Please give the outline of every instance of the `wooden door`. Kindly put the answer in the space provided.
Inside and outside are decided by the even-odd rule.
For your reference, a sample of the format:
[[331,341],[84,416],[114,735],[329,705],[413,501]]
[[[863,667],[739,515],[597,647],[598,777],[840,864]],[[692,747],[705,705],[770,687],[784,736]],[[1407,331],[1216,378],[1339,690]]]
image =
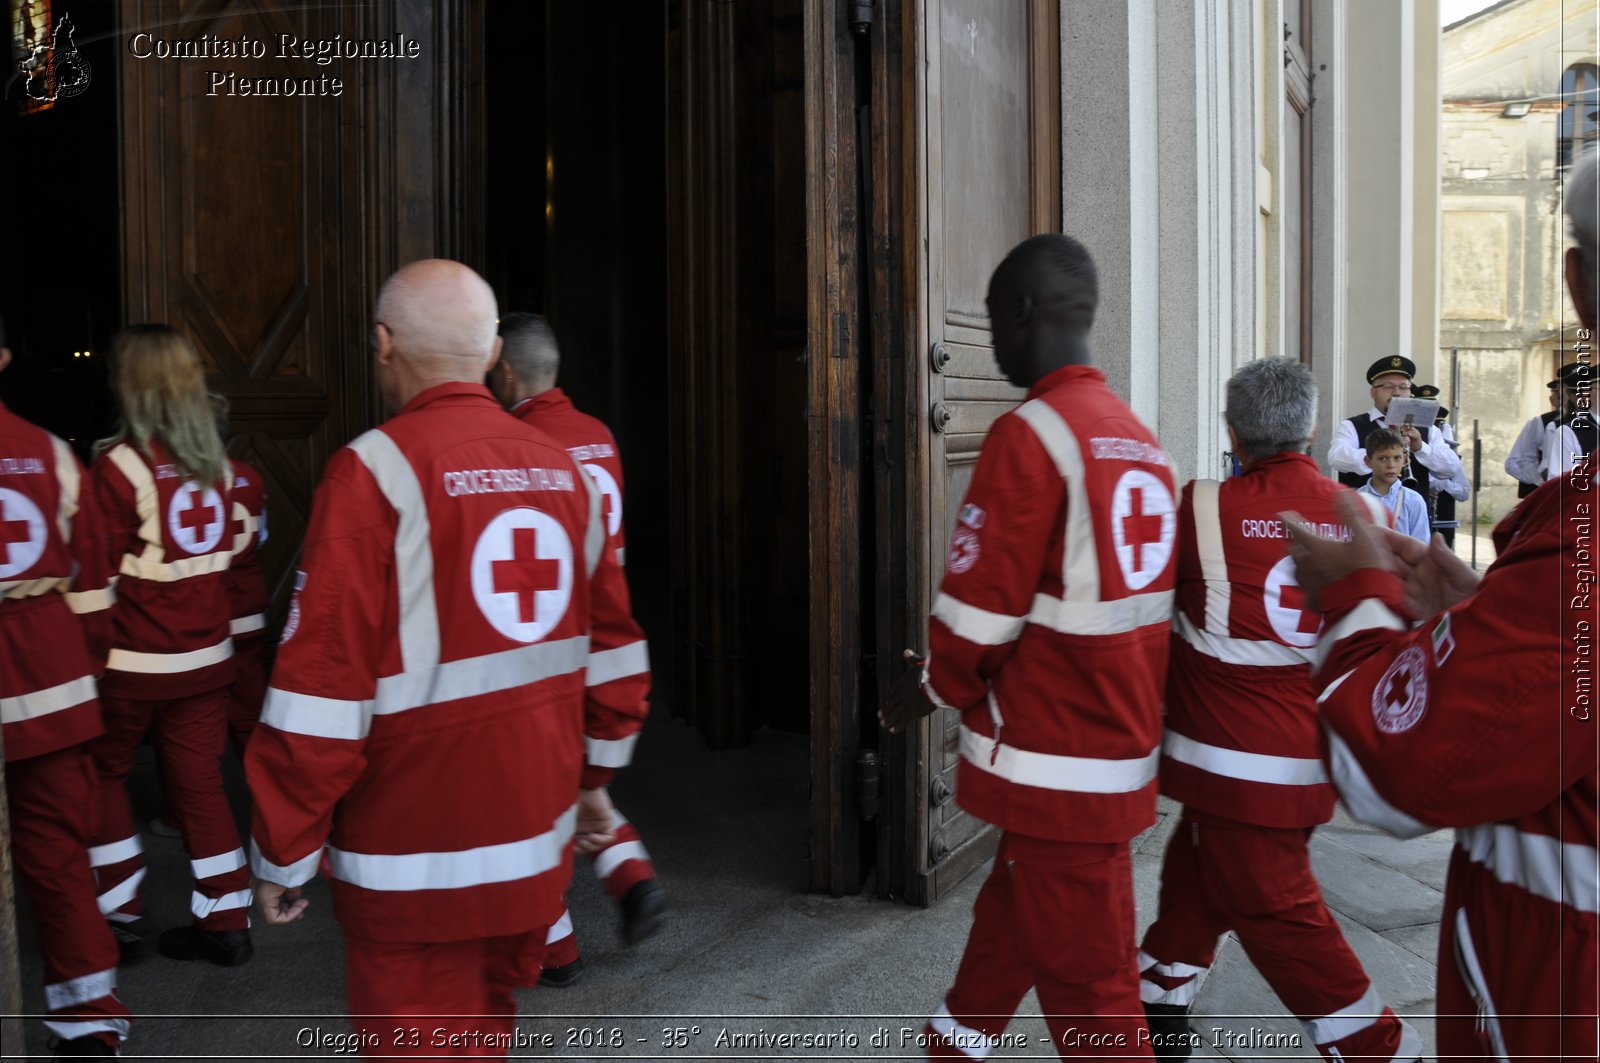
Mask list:
[[[908,197],[917,215],[905,218],[907,345],[902,371],[906,396],[904,497],[910,566],[905,605],[908,645],[925,649],[927,615],[941,576],[956,513],[971,478],[980,446],[990,425],[1022,397],[997,371],[985,300],[990,274],[1009,249],[1031,234],[1061,230],[1059,17],[1056,1],[906,0],[905,76],[916,130],[905,137]],[[915,903],[929,904],[992,854],[993,831],[955,807],[957,714],[941,711],[926,720],[895,751],[892,779],[898,822],[890,840],[890,890]],[[880,496],[893,503],[893,490],[880,475]]]
[[[230,402],[229,451],[261,471],[269,494],[269,540],[262,557],[280,616],[321,468],[332,451],[382,418],[370,375],[366,337],[380,284],[397,265],[423,257],[453,257],[481,267],[482,78],[471,73],[481,61],[481,9],[462,0],[390,0],[370,5],[260,6],[238,0],[134,0],[123,11],[123,35],[263,41],[266,57],[204,63],[122,58],[124,319],[169,323],[191,337],[207,366],[210,386]],[[401,32],[420,42],[419,59],[330,63],[277,58],[279,33],[307,40],[392,39]],[[219,95],[202,67],[215,65],[241,79],[274,79],[339,78],[339,95]]]

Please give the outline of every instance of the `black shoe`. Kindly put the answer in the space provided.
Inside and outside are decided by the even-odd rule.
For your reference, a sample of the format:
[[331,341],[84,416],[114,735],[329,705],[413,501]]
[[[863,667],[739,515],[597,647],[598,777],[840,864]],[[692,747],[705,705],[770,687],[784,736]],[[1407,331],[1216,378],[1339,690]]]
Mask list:
[[247,930],[206,931],[194,926],[182,926],[168,929],[159,936],[157,948],[160,954],[171,959],[187,961],[203,960],[222,967],[240,966],[250,960],[253,954],[253,947]]
[[1151,1051],[1156,1060],[1179,1060],[1189,1058],[1196,1040],[1195,1035],[1191,1033],[1188,1021],[1189,1008],[1185,1005],[1145,1003],[1144,1007],[1151,1036]]
[[580,980],[584,972],[584,965],[581,957],[569,963],[556,967],[543,969],[538,980],[540,985],[552,988],[566,988]]
[[118,945],[121,963],[131,963],[142,957],[144,940],[143,935],[135,928],[141,925],[137,922],[120,922],[108,920],[108,925],[112,934]]
[[657,933],[663,925],[668,904],[665,890],[656,879],[652,878],[637,883],[627,892],[620,902],[622,914],[621,933],[624,942],[630,947]]
[[55,1041],[52,1047],[55,1060],[82,1057],[116,1057],[120,1053],[108,1045],[100,1037],[93,1035],[86,1035],[71,1039]]

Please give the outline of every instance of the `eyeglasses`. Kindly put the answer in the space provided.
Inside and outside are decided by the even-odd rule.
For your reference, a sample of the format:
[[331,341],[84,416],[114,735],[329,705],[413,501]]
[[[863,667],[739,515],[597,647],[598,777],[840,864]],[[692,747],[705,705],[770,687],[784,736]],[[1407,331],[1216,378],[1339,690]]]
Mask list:
[[1373,384],[1373,389],[1399,394],[1409,394],[1412,390],[1412,385],[1408,383]]

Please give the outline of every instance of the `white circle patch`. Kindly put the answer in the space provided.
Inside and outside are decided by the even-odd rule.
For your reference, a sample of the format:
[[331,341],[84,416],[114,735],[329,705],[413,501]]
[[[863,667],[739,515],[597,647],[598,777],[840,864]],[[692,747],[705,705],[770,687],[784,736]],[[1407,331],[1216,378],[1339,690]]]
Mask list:
[[1372,701],[1372,709],[1376,726],[1384,734],[1399,734],[1411,730],[1424,717],[1427,707],[1427,687],[1426,658],[1422,649],[1414,646],[1406,649],[1392,662],[1375,688]]
[[980,541],[977,532],[965,525],[959,525],[953,536],[947,559],[947,569],[950,573],[959,574],[967,572],[975,565],[980,556]]
[[1154,475],[1144,470],[1132,469],[1120,478],[1113,491],[1111,521],[1116,555],[1128,589],[1137,591],[1150,584],[1165,571],[1175,545],[1176,509],[1172,495],[1166,485]]
[[589,463],[583,465],[584,470],[589,474],[603,495],[602,504],[607,525],[607,538],[616,536],[622,524],[622,498],[620,489],[615,480],[604,468],[597,464]]
[[502,511],[483,529],[473,550],[470,570],[473,596],[484,616],[497,631],[516,642],[531,643],[540,640],[558,625],[568,609],[573,583],[573,549],[565,528],[555,518],[538,509],[524,507]]
[[41,557],[47,544],[47,530],[43,514],[32,500],[18,491],[0,487],[0,580],[13,577],[31,568]]
[[203,554],[212,550],[221,540],[227,525],[225,512],[220,495],[214,488],[201,489],[194,481],[187,481],[174,492],[167,509],[167,522],[169,531],[176,544],[190,554]]
[[1301,648],[1309,648],[1317,645],[1322,625],[1320,614],[1307,609],[1304,595],[1297,582],[1297,571],[1292,557],[1284,556],[1269,573],[1264,586],[1264,604],[1267,617],[1277,637],[1288,645]]

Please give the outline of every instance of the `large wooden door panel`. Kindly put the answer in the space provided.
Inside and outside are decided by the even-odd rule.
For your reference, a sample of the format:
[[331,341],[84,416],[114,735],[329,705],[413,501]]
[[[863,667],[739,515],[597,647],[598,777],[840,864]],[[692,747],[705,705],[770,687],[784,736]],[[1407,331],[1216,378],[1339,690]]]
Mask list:
[[[919,125],[912,186],[921,206],[913,245],[921,250],[913,271],[921,287],[908,301],[917,319],[907,331],[917,338],[921,356],[906,359],[913,401],[908,506],[916,558],[911,577],[909,616],[923,625],[941,577],[955,513],[971,481],[979,451],[991,424],[1023,396],[998,373],[985,299],[991,272],[1013,245],[1035,232],[1059,230],[1059,21],[1055,0],[994,3],[983,0],[923,0],[908,6],[909,29],[918,46],[909,66],[912,81],[921,62]],[[950,800],[956,783],[958,714],[943,711],[923,723],[908,745],[903,777],[908,781],[904,891],[910,900],[928,904],[988,857],[993,833]]]

